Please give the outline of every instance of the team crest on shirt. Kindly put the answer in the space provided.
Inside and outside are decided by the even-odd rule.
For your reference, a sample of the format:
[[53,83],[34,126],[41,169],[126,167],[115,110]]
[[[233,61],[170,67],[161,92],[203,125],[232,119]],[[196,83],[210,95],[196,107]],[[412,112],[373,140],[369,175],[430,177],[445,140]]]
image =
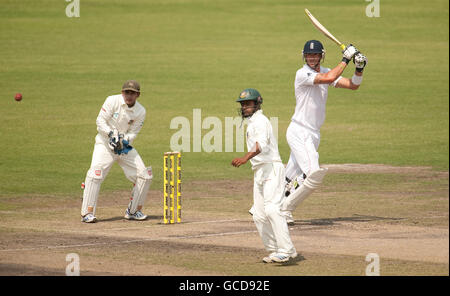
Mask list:
[[117,119],[119,115],[120,114],[116,112],[116,113],[113,114],[113,118]]

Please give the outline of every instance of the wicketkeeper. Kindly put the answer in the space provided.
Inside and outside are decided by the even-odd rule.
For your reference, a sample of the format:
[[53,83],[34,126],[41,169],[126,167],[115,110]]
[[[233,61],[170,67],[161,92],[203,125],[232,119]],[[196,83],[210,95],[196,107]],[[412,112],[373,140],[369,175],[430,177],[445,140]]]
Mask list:
[[146,116],[146,109],[136,100],[140,95],[140,86],[138,82],[133,80],[129,80],[123,85],[121,94],[109,96],[104,103],[100,111],[96,121],[98,134],[96,136],[94,149],[90,168],[87,173],[83,195],[83,201],[81,210],[82,222],[93,223],[97,221],[95,214],[96,207],[101,184],[107,175],[114,162],[117,162],[122,168],[126,176],[134,185],[128,207],[125,213],[125,218],[129,220],[144,220],[148,217],[142,213],[142,208],[145,202],[150,185],[152,181],[152,172],[151,167],[146,167],[138,152],[131,145],[142,127]]
[[255,89],[248,88],[242,91],[237,101],[241,104],[240,112],[243,118],[248,119],[246,138],[248,153],[244,156],[240,158],[235,158],[232,162],[233,166],[238,167],[250,161],[254,172],[253,207],[253,219],[267,251],[271,252],[268,257],[263,258],[263,262],[267,263],[276,262],[286,262],[297,256],[296,250],[291,240],[285,217],[281,214],[280,209],[283,198],[285,174],[285,169],[279,154],[277,140],[274,136],[271,123],[261,110],[262,98],[259,92]]
[[[362,54],[351,44],[344,49],[342,61],[333,69],[326,68],[319,65],[326,55],[322,44],[316,40],[306,41],[302,52],[305,65],[296,72],[295,83],[295,91],[296,103],[295,112],[286,133],[287,141],[291,150],[290,158],[286,167],[286,198],[282,205],[282,210],[289,224],[295,223],[291,212],[320,185],[326,173],[327,169],[319,167],[319,155],[317,151],[320,143],[320,129],[325,119],[325,110],[329,86],[357,90],[362,82],[363,78],[363,71],[367,63],[367,58]],[[340,76],[352,59],[356,66],[355,71],[351,79]]]

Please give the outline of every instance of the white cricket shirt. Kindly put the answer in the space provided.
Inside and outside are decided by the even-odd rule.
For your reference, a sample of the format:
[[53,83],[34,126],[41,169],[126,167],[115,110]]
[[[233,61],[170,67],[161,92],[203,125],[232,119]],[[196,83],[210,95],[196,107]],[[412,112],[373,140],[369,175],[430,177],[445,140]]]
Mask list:
[[[325,118],[326,103],[328,94],[328,90],[329,84],[314,84],[314,79],[318,73],[307,65],[306,64],[296,72],[295,83],[295,91],[296,103],[295,112],[292,118],[293,121],[305,127],[314,131],[319,132],[321,127],[324,122]],[[331,69],[320,66],[320,73],[327,73]],[[339,76],[331,85],[335,87],[337,82],[343,77]]]
[[128,140],[130,144],[132,143],[141,129],[145,120],[146,112],[145,108],[140,103],[136,101],[133,107],[129,108],[121,94],[117,95],[109,96],[105,101],[100,111],[96,121],[98,133],[97,138],[107,144],[109,140],[108,135],[113,129],[117,129],[120,134],[124,134],[124,138]]
[[262,110],[258,110],[249,118],[248,123],[246,135],[246,139],[247,147],[248,151],[255,151],[256,142],[258,142],[261,152],[250,160],[252,165],[252,169],[256,169],[261,164],[277,162],[281,162],[281,158],[279,154],[277,141],[274,136],[272,126],[268,118],[263,114]]

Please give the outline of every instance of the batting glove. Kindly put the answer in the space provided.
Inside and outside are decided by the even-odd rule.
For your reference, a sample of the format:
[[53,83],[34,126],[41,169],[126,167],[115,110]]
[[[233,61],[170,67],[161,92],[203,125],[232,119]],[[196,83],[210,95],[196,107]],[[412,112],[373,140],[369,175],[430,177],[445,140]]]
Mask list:
[[351,44],[350,44],[342,51],[343,55],[343,57],[342,61],[348,64],[352,58],[353,58],[355,54],[359,53],[359,51]]
[[356,71],[359,72],[363,72],[364,69],[368,61],[367,57],[361,53],[359,53],[354,56],[353,61],[356,67]]

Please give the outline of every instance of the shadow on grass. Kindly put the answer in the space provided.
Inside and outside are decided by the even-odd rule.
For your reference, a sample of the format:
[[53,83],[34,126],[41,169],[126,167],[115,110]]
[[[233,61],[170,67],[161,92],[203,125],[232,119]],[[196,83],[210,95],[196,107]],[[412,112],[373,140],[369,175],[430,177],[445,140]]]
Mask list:
[[355,214],[354,216],[348,217],[325,218],[324,218],[305,220],[295,220],[295,224],[298,225],[332,225],[336,223],[337,222],[359,222],[382,221],[397,221],[402,220],[405,218],[383,217],[373,216],[361,215],[357,215]]

